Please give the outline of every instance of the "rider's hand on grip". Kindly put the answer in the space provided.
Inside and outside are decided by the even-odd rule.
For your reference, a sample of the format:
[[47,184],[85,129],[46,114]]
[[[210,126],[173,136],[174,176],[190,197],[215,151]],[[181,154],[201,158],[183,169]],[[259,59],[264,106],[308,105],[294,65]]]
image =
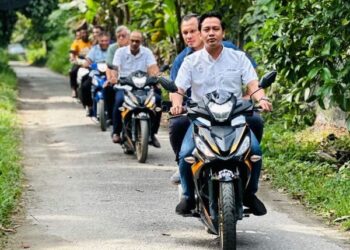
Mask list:
[[170,114],[174,116],[177,116],[182,114],[186,112],[186,108],[183,106],[174,106],[170,108]]
[[158,83],[158,77],[154,76],[149,76],[147,79],[147,85],[154,85]]
[[267,99],[263,99],[263,98],[259,100],[259,105],[262,111],[269,112],[271,112],[273,109],[271,102],[266,98]]

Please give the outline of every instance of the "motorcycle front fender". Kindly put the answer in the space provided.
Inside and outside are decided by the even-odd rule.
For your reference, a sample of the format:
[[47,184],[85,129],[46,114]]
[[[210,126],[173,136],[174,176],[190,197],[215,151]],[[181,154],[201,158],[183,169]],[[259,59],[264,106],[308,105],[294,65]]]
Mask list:
[[143,120],[147,120],[150,119],[150,115],[148,113],[144,112],[138,112],[140,113],[136,114],[134,118],[137,119]]

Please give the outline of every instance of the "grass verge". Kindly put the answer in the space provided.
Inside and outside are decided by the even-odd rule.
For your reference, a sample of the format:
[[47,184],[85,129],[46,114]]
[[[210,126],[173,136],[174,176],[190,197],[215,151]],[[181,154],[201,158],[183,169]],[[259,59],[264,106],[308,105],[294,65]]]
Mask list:
[[332,224],[340,224],[343,229],[350,230],[350,134],[346,132],[336,136],[332,130],[319,129],[309,129],[298,131],[285,130],[282,125],[275,124],[267,127],[264,136],[264,141],[263,145],[265,173],[275,187],[280,188],[291,194],[293,198],[301,200],[305,205],[324,217]]
[[1,56],[0,69],[0,226],[6,226],[10,224],[9,216],[15,205],[18,197],[21,191],[20,181],[21,177],[20,156],[19,150],[20,142],[20,132],[16,115],[16,98],[17,94],[16,87],[17,80],[14,72],[8,67],[5,53],[0,51]]

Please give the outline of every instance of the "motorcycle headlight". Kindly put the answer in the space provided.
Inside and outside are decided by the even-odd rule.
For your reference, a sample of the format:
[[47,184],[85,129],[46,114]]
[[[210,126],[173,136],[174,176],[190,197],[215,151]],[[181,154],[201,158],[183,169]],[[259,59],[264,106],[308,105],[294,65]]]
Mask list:
[[134,84],[137,88],[143,88],[145,86],[147,78],[146,76],[140,77],[133,76],[132,79],[132,80]]
[[210,102],[208,105],[209,110],[213,116],[215,120],[219,121],[217,122],[222,122],[228,119],[230,114],[233,107],[233,103],[229,101],[227,102],[222,104],[218,104],[214,102]]
[[147,107],[151,109],[153,109],[155,105],[155,99],[156,101],[155,96],[152,96],[151,98],[145,101],[146,108]]
[[155,103],[155,98],[153,89],[152,88],[149,92],[147,97],[144,103],[145,105],[146,106],[150,108],[154,108],[153,107]]
[[210,158],[213,157],[215,157],[214,153],[210,150],[210,149],[202,140],[199,136],[195,136],[195,142],[198,149],[206,156]]
[[235,156],[240,156],[244,154],[250,147],[250,137],[248,136],[246,136],[241,144],[239,148],[235,154]]
[[128,94],[130,95],[125,95],[124,98],[124,102],[129,106],[133,108],[137,107],[138,103],[137,98],[130,93]]
[[98,63],[97,66],[98,71],[102,73],[106,72],[107,68],[107,64],[105,63]]

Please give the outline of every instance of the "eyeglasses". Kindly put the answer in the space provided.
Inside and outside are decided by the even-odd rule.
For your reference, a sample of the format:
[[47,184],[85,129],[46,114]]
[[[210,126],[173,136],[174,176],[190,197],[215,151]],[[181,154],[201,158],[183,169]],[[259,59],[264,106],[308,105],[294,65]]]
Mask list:
[[131,39],[130,42],[133,43],[137,43],[137,44],[141,43],[141,40],[135,40]]
[[118,33],[117,38],[126,38],[128,36],[125,34],[119,34]]

